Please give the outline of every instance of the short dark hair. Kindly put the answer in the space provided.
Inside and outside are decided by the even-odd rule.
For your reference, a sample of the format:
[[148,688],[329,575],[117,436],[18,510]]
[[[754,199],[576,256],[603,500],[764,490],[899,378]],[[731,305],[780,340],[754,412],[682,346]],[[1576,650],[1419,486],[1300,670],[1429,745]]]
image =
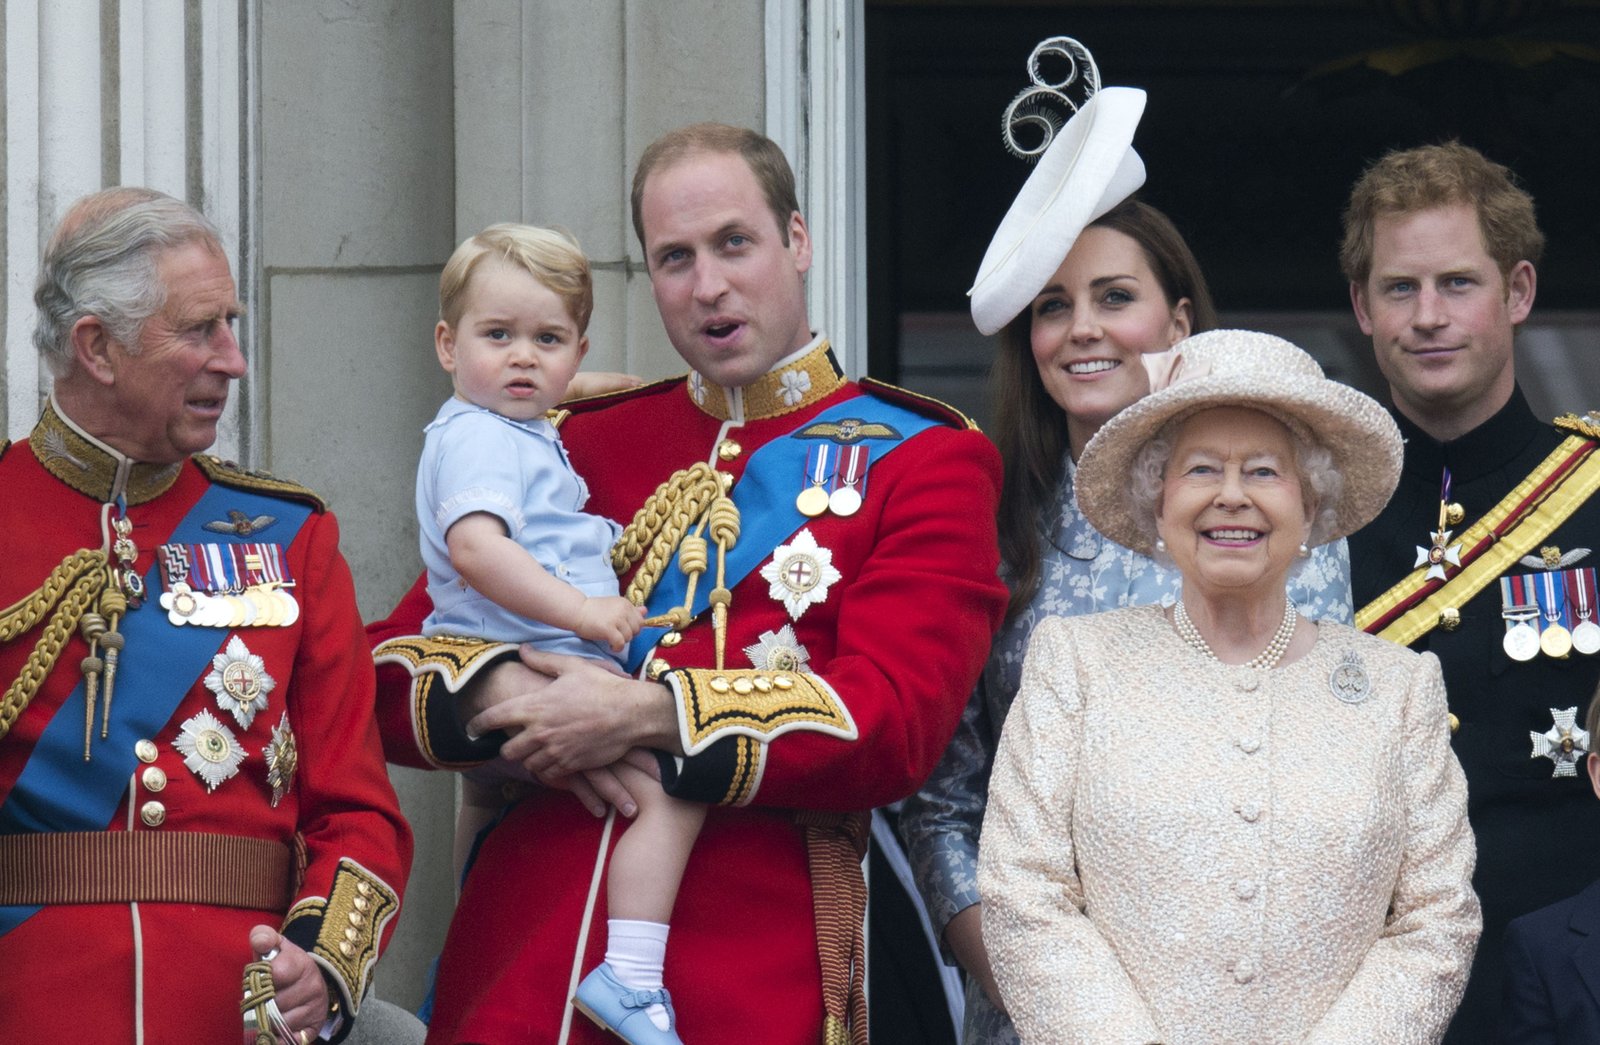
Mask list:
[[767,137],[753,130],[712,122],[703,122],[682,127],[667,133],[647,146],[640,158],[632,181],[631,200],[632,222],[642,250],[646,247],[642,215],[642,202],[646,181],[652,173],[670,167],[689,156],[700,153],[736,153],[743,158],[759,184],[776,221],[784,245],[788,246],[790,217],[799,211],[793,172],[780,147]]

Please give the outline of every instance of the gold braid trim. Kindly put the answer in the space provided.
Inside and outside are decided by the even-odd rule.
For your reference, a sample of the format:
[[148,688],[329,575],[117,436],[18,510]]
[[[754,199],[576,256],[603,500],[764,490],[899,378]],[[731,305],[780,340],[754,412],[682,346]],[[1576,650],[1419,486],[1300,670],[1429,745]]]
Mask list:
[[680,470],[663,482],[626,527],[611,553],[612,564],[619,577],[642,558],[642,562],[624,594],[637,605],[644,605],[684,536],[723,494],[722,475],[705,462],[698,462],[688,468]]
[[53,569],[40,589],[0,612],[0,642],[8,642],[31,629],[50,611],[54,611],[22,670],[0,699],[0,740],[5,737],[16,720],[26,708],[54,667],[66,643],[89,607],[111,583],[106,553],[99,550],[79,550]]

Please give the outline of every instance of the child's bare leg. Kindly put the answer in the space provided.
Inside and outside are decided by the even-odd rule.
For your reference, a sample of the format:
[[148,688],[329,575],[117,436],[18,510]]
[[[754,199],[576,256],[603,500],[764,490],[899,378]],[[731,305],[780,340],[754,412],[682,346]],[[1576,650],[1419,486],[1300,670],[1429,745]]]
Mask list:
[[667,795],[653,776],[623,761],[610,767],[638,804],[638,813],[616,844],[610,860],[607,883],[607,900],[610,917],[660,923],[668,923],[686,864],[705,817],[706,806]]
[[[634,992],[662,989],[668,923],[687,861],[705,817],[705,806],[668,797],[653,775],[624,761],[610,767],[638,804],[637,814],[614,848],[608,869],[607,900],[609,915],[605,966],[617,983]],[[659,1031],[671,1032],[672,1020],[665,1005],[655,1002],[643,1008],[646,1015]]]
[[484,780],[480,781],[469,775],[459,777],[461,785],[461,801],[456,820],[453,842],[453,861],[454,880],[459,890],[463,870],[477,836],[499,813],[506,801],[499,786]]

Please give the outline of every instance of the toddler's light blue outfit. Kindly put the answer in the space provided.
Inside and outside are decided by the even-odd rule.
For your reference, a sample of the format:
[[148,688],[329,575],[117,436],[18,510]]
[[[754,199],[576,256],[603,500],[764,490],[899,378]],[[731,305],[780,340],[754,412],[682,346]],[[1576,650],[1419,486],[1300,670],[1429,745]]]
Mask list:
[[541,650],[620,662],[607,646],[548,624],[513,614],[467,585],[451,564],[444,536],[452,524],[472,512],[487,512],[502,520],[510,537],[531,554],[552,575],[590,596],[617,596],[620,589],[608,555],[621,530],[614,521],[582,511],[590,495],[584,481],[570,465],[556,429],[547,420],[516,421],[453,397],[445,402],[427,428],[415,487],[422,557],[428,572],[428,590],[434,609],[424,623],[424,635],[453,634],[506,642],[529,642]]

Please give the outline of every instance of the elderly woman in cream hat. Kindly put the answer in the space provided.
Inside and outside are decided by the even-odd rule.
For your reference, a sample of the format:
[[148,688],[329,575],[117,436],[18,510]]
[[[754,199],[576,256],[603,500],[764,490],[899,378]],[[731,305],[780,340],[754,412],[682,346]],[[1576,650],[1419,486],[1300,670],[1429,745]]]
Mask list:
[[1035,629],[1020,692],[1000,742],[984,827],[979,882],[985,908],[984,934],[1004,999],[1025,1041],[1145,1043],[1435,1041],[1441,1036],[1463,989],[1480,926],[1464,778],[1450,747],[1439,661],[1331,622],[1307,622],[1285,596],[1285,582],[1311,546],[1353,532],[1380,511],[1398,479],[1402,445],[1395,424],[1375,401],[1325,377],[1306,353],[1269,334],[1218,330],[1186,339],[1174,351],[1169,384],[1103,425],[1078,464],[1082,508],[1102,533],[1131,548],[1171,558],[1184,582],[1177,603],[1046,622]]
[[[981,936],[982,909],[976,883],[980,831],[997,738],[1019,686],[1030,635],[1042,619],[1173,600],[1179,585],[1176,569],[1106,539],[1083,517],[1075,490],[1075,463],[1099,426],[1150,391],[1141,355],[1165,352],[1184,336],[1216,326],[1216,316],[1201,268],[1174,224],[1158,210],[1128,195],[1142,183],[1145,170],[1131,144],[1146,100],[1143,91],[1109,86],[1095,94],[1056,136],[994,236],[972,291],[973,322],[986,334],[1000,333],[992,379],[997,414],[992,430],[1006,468],[998,522],[1003,574],[1013,594],[1004,624],[947,752],[928,781],[902,811],[900,823],[918,885],[942,945],[967,974],[962,1045],[1016,1045],[1017,1033],[1003,1012]],[[1290,592],[1302,613],[1349,622],[1351,615],[1346,549],[1342,541],[1318,548]],[[1081,68],[1089,61],[1077,42],[1056,38],[1035,51],[1073,50]]]

